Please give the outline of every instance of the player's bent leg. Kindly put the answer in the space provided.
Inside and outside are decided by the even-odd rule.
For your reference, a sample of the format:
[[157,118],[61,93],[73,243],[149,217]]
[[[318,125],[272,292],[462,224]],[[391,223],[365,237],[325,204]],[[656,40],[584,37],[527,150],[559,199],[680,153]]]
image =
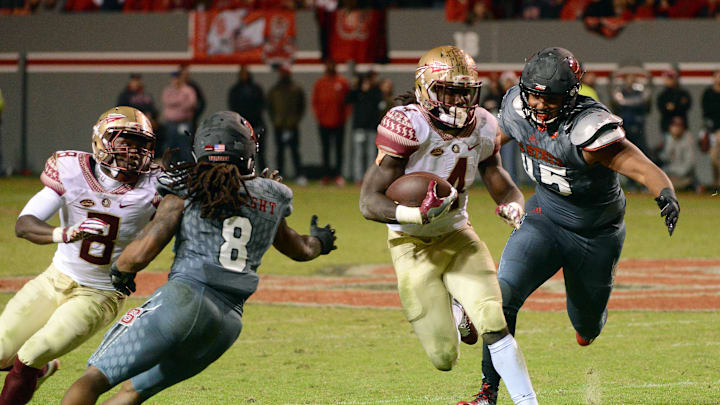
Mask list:
[[212,291],[205,289],[203,293],[204,298],[201,306],[197,312],[202,315],[188,331],[187,336],[154,366],[146,371],[131,378],[133,390],[144,400],[171,386],[187,379],[201,372],[225,353],[237,339],[242,329],[242,319],[240,314],[231,307],[225,300],[218,297]]
[[606,322],[608,313],[607,307],[613,286],[614,274],[621,252],[625,234],[625,228],[623,224],[617,228],[590,238],[571,233],[567,231],[563,231],[564,247],[564,254],[569,255],[567,262],[563,267],[564,274],[568,315],[576,332],[576,341],[582,346],[587,346],[600,334]]
[[60,299],[56,293],[53,281],[60,273],[51,265],[47,270],[24,285],[8,302],[0,316],[0,368],[12,367],[17,353],[24,343],[46,323],[59,304]]
[[57,308],[45,325],[26,342],[17,354],[20,360],[33,367],[40,368],[50,361],[71,351],[87,340],[99,330],[107,325],[112,321],[124,302],[124,297],[116,291],[106,291],[75,285],[69,299]]
[[141,404],[145,400],[135,389],[131,381],[125,381],[122,385],[120,390],[110,398],[107,401],[103,402],[103,405],[136,405]]
[[61,402],[61,405],[91,405],[95,404],[99,396],[111,389],[112,387],[107,378],[102,372],[93,366],[89,366],[81,377],[72,384],[66,392]]
[[442,279],[442,274],[452,258],[442,250],[441,238],[417,238],[401,235],[390,231],[389,241],[390,251],[398,281],[398,290],[405,315],[410,323],[433,365],[439,370],[446,371],[452,369],[459,355],[457,331],[451,308],[450,297]]

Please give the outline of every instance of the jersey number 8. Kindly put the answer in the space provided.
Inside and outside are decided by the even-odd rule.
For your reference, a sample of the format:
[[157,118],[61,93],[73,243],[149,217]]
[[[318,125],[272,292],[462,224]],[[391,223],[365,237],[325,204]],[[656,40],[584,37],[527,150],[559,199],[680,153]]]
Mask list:
[[223,223],[222,236],[225,242],[221,245],[218,259],[221,265],[226,269],[237,272],[243,272],[246,266],[247,256],[247,244],[250,240],[252,229],[252,224],[248,218],[237,216],[225,219]]

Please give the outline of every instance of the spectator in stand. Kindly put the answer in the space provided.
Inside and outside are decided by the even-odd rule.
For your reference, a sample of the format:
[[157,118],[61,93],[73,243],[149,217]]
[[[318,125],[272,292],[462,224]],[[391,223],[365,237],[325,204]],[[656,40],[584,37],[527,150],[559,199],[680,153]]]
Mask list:
[[636,20],[642,20],[655,19],[656,15],[655,11],[656,5],[656,0],[639,0],[634,10],[633,18]]
[[290,68],[282,65],[278,70],[279,76],[278,80],[268,93],[268,112],[273,125],[276,150],[277,168],[281,174],[285,175],[284,153],[286,148],[289,148],[295,171],[295,181],[297,185],[302,186],[307,185],[307,179],[304,174],[299,148],[300,141],[299,124],[305,112],[305,94],[301,87],[293,82]]
[[617,16],[613,0],[591,0],[584,10],[583,17],[613,17]]
[[194,90],[183,79],[178,70],[172,74],[171,84],[163,90],[162,97],[163,106],[162,115],[164,120],[165,132],[165,136],[156,152],[161,157],[166,149],[180,149],[174,153],[174,159],[178,161],[184,161],[188,162],[193,161],[191,136],[189,136],[192,126],[192,122],[197,103],[197,96]]
[[[322,184],[329,184],[331,177],[338,186],[343,186],[346,182],[342,176],[343,151],[345,132],[345,124],[348,117],[349,109],[345,101],[349,90],[349,83],[345,78],[337,73],[335,63],[332,59],[328,59],[325,64],[325,73],[315,83],[312,95],[312,107],[318,124],[322,147],[323,173]],[[335,152],[335,164],[331,166],[330,157],[334,145]]]
[[[503,166],[516,184],[519,184],[518,157],[520,154],[519,148],[517,142],[509,142],[501,147],[501,157]],[[503,96],[514,86],[518,84],[518,78],[514,71],[506,71],[501,74],[499,79],[500,93]],[[523,180],[529,180],[526,176]],[[500,99],[500,104],[502,101],[502,96]]]
[[[152,95],[144,91],[144,85],[141,74],[137,73],[132,73],[126,87],[118,97],[117,104],[119,106],[129,106],[137,109],[142,112],[152,121],[156,120],[158,115],[157,112]],[[155,127],[155,123],[153,123],[153,127]]]
[[360,182],[367,168],[374,160],[377,154],[375,139],[380,118],[380,106],[384,98],[377,84],[377,72],[371,71],[364,75],[354,76],[352,90],[348,93],[347,102],[353,105],[352,140],[352,175],[355,182]]
[[595,85],[597,78],[596,74],[590,71],[586,71],[582,78],[582,83],[578,94],[590,97],[597,101],[601,101],[595,88]]
[[490,72],[487,80],[483,81],[482,90],[483,95],[480,104],[480,106],[484,108],[497,117],[504,93],[499,82],[499,75],[495,72]]
[[720,19],[720,0],[707,0],[703,6],[698,13],[697,17],[707,18],[711,18]]
[[193,0],[124,0],[123,12],[164,12],[176,10],[181,11],[185,10],[189,11],[193,9],[195,5]]
[[259,146],[259,151],[257,155],[258,162],[257,166],[261,171],[268,166],[266,165],[265,150],[266,128],[263,116],[263,112],[265,108],[265,102],[264,93],[261,87],[254,81],[250,72],[246,64],[240,67],[238,80],[229,91],[228,98],[228,108],[232,111],[237,112],[249,122],[253,128],[258,138]]
[[687,113],[690,108],[692,103],[690,94],[687,90],[679,86],[679,73],[677,69],[670,69],[663,73],[665,89],[659,95],[657,99],[657,104],[661,117],[661,128],[662,132],[668,132],[669,124],[671,120],[674,116],[681,116],[684,120],[686,126],[688,124]]
[[[647,115],[650,111],[652,91],[650,73],[638,65],[630,65],[622,67],[611,75],[611,101],[610,106],[614,113],[623,119],[623,126],[628,140],[635,145],[648,157],[653,158],[646,139],[645,128]],[[639,186],[636,182],[630,184]]]
[[381,109],[380,117],[384,116],[389,110],[397,105],[395,98],[393,87],[393,83],[391,79],[384,79],[380,81],[379,87],[383,96],[383,100],[380,105],[380,111]]
[[660,154],[660,158],[663,163],[662,169],[668,176],[677,190],[687,189],[693,186],[695,182],[694,174],[694,170],[696,162],[696,142],[694,138],[687,129],[685,119],[681,116],[673,116],[669,123],[669,129],[665,139],[663,148]]
[[191,131],[194,132],[197,127],[198,120],[199,120],[201,115],[204,111],[206,107],[206,101],[203,93],[200,87],[190,76],[189,65],[180,65],[178,70],[181,80],[186,84],[192,88],[196,95],[196,99],[197,101],[195,106],[193,112]]
[[720,187],[720,69],[713,74],[713,84],[704,90],[702,97],[702,112],[705,123],[705,129],[707,133],[706,150],[710,152],[713,174],[713,189]]

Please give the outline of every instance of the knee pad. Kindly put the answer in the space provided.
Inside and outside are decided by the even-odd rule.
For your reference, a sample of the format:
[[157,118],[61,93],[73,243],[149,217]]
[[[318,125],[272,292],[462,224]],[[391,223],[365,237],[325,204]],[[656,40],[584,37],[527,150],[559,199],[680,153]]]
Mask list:
[[449,345],[449,347],[443,348],[438,348],[431,353],[428,353],[428,357],[433,364],[435,368],[441,371],[449,371],[453,368],[457,361],[459,357],[456,345]]
[[504,313],[503,312],[503,308],[501,303],[496,301],[487,301],[480,304],[477,312],[480,316],[481,323],[475,325],[479,333],[482,334],[496,332],[500,331],[507,326]]
[[402,307],[405,315],[408,321],[412,322],[421,318],[425,315],[426,311],[422,304],[422,301],[419,297],[411,280],[407,280],[404,282],[398,281],[398,292],[401,299]]

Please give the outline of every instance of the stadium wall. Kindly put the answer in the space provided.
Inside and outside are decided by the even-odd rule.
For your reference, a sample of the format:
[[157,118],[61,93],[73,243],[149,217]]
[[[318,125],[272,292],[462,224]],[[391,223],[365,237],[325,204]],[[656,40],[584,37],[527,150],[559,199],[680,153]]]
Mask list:
[[[227,92],[236,79],[237,66],[193,63],[190,48],[191,23],[188,14],[97,14],[6,16],[0,18],[0,84],[5,100],[2,128],[2,147],[5,164],[17,171],[21,168],[21,78],[19,58],[24,53],[27,58],[27,168],[34,172],[40,171],[45,160],[53,151],[61,149],[89,150],[90,128],[100,113],[114,104],[125,85],[130,72],[141,72],[147,89],[155,98],[158,106],[162,90],[179,63],[190,62],[192,75],[203,89],[208,100],[206,113],[226,108]],[[696,134],[701,124],[699,103],[702,90],[711,82],[712,70],[720,68],[720,57],[711,38],[720,38],[720,25],[711,20],[664,20],[633,22],[616,39],[608,39],[587,31],[581,22],[539,21],[510,21],[484,22],[470,26],[456,23],[446,23],[442,10],[390,10],[388,21],[388,37],[391,63],[386,65],[361,65],[354,67],[359,71],[374,69],[394,82],[396,94],[409,89],[413,82],[412,71],[416,60],[429,48],[448,43],[455,44],[472,51],[483,72],[511,70],[520,71],[524,59],[540,48],[553,45],[566,47],[600,77],[598,92],[607,101],[607,75],[620,64],[629,61],[642,62],[656,77],[673,63],[678,63],[682,73],[682,83],[692,92],[694,105],[690,117],[691,128]],[[314,81],[321,75],[318,31],[312,12],[297,12],[298,63],[293,69],[296,81],[305,88],[308,101]],[[301,128],[304,164],[317,165],[320,160],[320,144],[314,119],[309,107]],[[252,66],[256,80],[267,90],[275,80],[275,74],[266,66]],[[660,139],[657,111],[653,105],[647,129],[649,141],[652,145]],[[270,162],[274,162],[274,143],[270,137],[267,153]],[[706,167],[701,163],[701,178],[707,175]],[[347,74],[348,66],[340,66],[340,72]]]

